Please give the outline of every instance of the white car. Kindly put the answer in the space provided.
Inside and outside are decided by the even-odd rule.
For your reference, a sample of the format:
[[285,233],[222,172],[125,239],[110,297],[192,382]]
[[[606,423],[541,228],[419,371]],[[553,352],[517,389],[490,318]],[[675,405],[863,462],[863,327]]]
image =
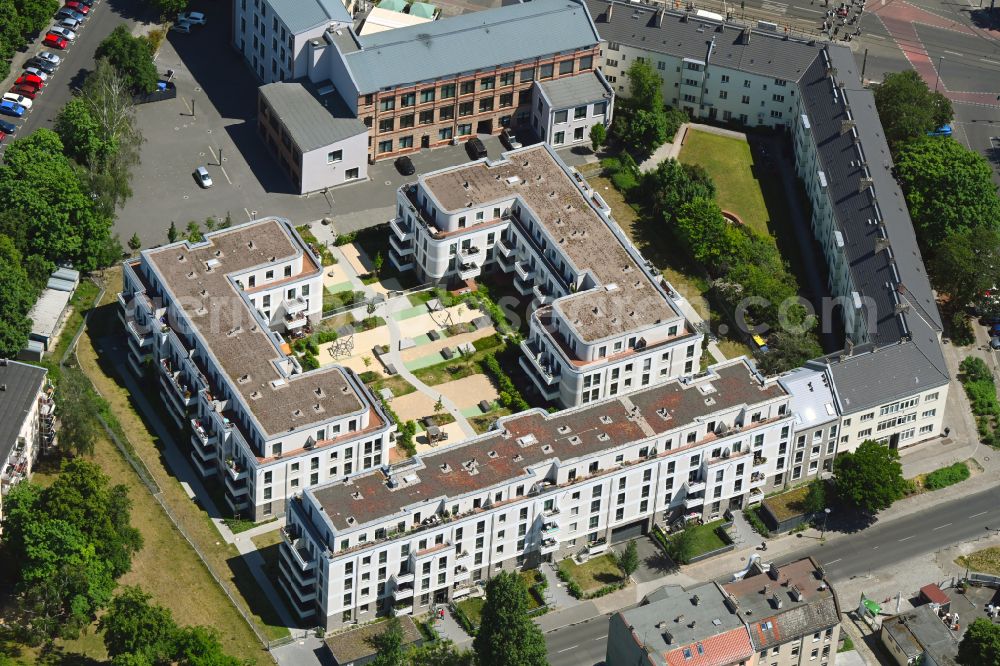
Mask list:
[[184,34],[189,34],[191,31],[191,24],[187,22],[181,22],[179,23],[175,23],[171,28],[172,31]]
[[77,19],[67,17],[59,20],[58,25],[71,30],[78,30],[80,26],[80,21]]
[[58,26],[53,26],[48,32],[64,38],[70,41],[74,41],[77,36],[75,32],[67,28]]
[[45,60],[56,66],[58,66],[61,62],[61,58],[59,55],[49,52],[45,51],[41,51],[35,56],[40,59]]
[[177,23],[187,23],[193,25],[206,25],[206,16],[201,12],[183,12],[178,15]]
[[5,101],[10,101],[25,107],[25,109],[30,109],[32,105],[32,100],[22,95],[14,93],[5,93],[2,99]]
[[195,172],[196,179],[201,187],[205,189],[212,187],[213,182],[207,170],[204,166],[199,166]]
[[33,67],[28,67],[24,69],[24,73],[30,74],[39,77],[44,83],[49,77],[49,75],[43,71],[37,68]]

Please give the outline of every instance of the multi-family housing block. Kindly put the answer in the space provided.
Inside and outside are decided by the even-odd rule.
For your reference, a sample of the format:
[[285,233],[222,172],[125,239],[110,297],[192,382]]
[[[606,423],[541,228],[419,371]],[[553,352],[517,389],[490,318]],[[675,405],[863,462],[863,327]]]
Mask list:
[[423,175],[397,191],[397,215],[391,222],[390,261],[401,270],[414,269],[425,280],[440,282],[471,280],[490,269],[513,273],[515,289],[539,306],[532,312],[521,364],[543,396],[567,406],[584,404],[699,371],[702,335],[687,322],[670,295],[672,289],[654,272],[617,226],[605,201],[576,173],[568,169],[550,146],[539,145],[508,152],[498,161],[480,161]]
[[260,89],[258,131],[302,193],[366,177],[366,163],[460,141],[476,134],[497,134],[504,128],[522,129],[558,146],[588,141],[590,126],[611,123],[614,93],[597,67],[599,37],[582,0],[534,0],[359,36],[350,15],[338,1],[235,0],[234,44],[266,85]]
[[386,462],[394,425],[352,370],[335,366],[304,372],[288,346],[288,340],[318,320],[322,309],[322,269],[319,261],[286,220],[270,218],[207,234],[201,242],[182,241],[143,251],[137,259],[125,262],[119,315],[128,334],[128,365],[137,374],[155,377],[163,403],[177,426],[190,434],[191,459],[202,476],[222,481],[229,509],[255,520],[283,513],[286,499],[303,489],[379,467]]
[[3,498],[15,484],[29,477],[39,455],[44,449],[55,445],[53,388],[47,379],[47,369],[7,359],[0,359],[0,519],[3,519]]
[[468,593],[470,586],[500,570],[532,566],[645,533],[654,522],[671,522],[691,514],[709,519],[763,497],[789,463],[794,416],[789,409],[790,396],[777,381],[763,379],[744,359],[715,366],[695,380],[667,382],[553,414],[535,409],[501,419],[495,430],[456,445],[415,457],[404,463],[307,490],[289,502],[280,563],[281,585],[302,621],[311,618],[329,628],[348,621],[372,619],[381,612],[425,612],[431,603],[448,601]]
[[609,619],[607,666],[673,666],[689,663],[704,666],[795,666],[806,663],[829,666],[836,663],[840,626],[840,608],[837,596],[819,565],[810,557],[780,566],[754,561],[742,578],[726,584],[707,583],[686,589],[676,586],[667,586],[652,593],[638,607],[613,614]]
[[619,92],[627,94],[626,70],[639,58],[647,62],[662,76],[664,103],[683,109],[695,118],[785,129],[791,134],[797,173],[811,203],[810,228],[826,259],[829,297],[822,305],[821,320],[827,327],[841,327],[846,340],[843,350],[807,364],[831,387],[839,419],[839,450],[851,449],[866,439],[877,439],[894,447],[941,435],[949,378],[940,346],[941,321],[901,192],[892,175],[891,158],[870,90],[863,88],[851,50],[845,46],[803,39],[662,8],[600,0],[587,0],[602,40],[602,70]]

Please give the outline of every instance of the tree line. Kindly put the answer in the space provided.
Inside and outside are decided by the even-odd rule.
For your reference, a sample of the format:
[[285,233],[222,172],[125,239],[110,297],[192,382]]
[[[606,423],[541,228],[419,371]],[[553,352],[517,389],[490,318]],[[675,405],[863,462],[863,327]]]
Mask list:
[[0,0],[0,64],[0,79],[5,78],[10,71],[11,61],[15,53],[23,48],[51,22],[53,16],[62,4],[59,0]]
[[[156,71],[149,42],[145,37],[132,37],[122,24],[99,46],[96,67],[86,78],[80,93],[69,101],[57,116],[53,130],[41,129],[8,145],[0,171],[0,199],[5,203],[0,215],[0,292],[0,356],[13,357],[24,347],[32,326],[27,316],[55,266],[68,263],[85,272],[110,265],[122,258],[121,241],[112,233],[116,211],[131,195],[131,170],[139,161],[139,149],[143,140],[137,125],[133,95],[156,87]],[[129,246],[136,250],[142,241],[133,237]]]
[[927,265],[932,285],[948,297],[942,305],[953,338],[962,343],[973,342],[965,309],[972,304],[989,313],[1000,314],[1000,304],[992,293],[1000,284],[1000,201],[990,165],[985,158],[950,136],[934,135],[938,129],[952,120],[953,110],[950,101],[942,94],[931,90],[915,71],[887,74],[874,91],[876,105],[894,161],[894,173],[903,191],[920,248]]

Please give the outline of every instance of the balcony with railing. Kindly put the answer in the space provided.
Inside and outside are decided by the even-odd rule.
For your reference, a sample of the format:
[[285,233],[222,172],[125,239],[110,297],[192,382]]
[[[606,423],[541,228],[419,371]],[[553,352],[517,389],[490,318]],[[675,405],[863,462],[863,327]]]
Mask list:
[[471,571],[467,567],[463,566],[459,566],[455,568],[453,579],[456,583],[457,582],[468,580],[471,578]]
[[751,474],[750,483],[750,488],[758,488],[764,486],[766,483],[766,476],[764,473],[755,471]]
[[4,494],[14,485],[22,480],[26,477],[29,470],[29,459],[26,447],[22,446],[21,451],[16,451],[0,474],[0,488]]
[[309,571],[314,569],[316,564],[305,545],[302,538],[296,534],[295,528],[287,525],[279,529],[280,535],[293,562],[303,571]]
[[537,284],[532,287],[532,292],[535,298],[543,305],[550,303],[553,298],[553,294],[543,285]]
[[526,286],[530,286],[530,285],[534,279],[536,271],[532,268],[527,267],[523,261],[517,261],[514,265],[514,270],[519,280]]
[[289,331],[300,329],[308,324],[308,319],[304,312],[297,313],[286,313],[284,320],[285,329]]
[[765,465],[767,462],[767,457],[755,454],[752,465],[756,467]]
[[413,239],[413,232],[404,220],[397,218],[389,219],[389,226],[393,233],[393,237],[405,242]]
[[471,245],[467,247],[459,247],[459,257],[465,262],[476,262],[481,263],[482,251],[478,246]]
[[458,270],[459,279],[466,280],[477,278],[481,273],[481,268],[478,260],[474,261],[470,260],[460,263]]
[[559,547],[559,543],[557,539],[553,538],[546,538],[542,540],[540,549],[542,554],[546,554],[551,553],[557,551]]
[[553,536],[558,533],[559,529],[558,523],[553,520],[548,520],[543,523],[542,530],[542,535]]
[[513,253],[513,249],[509,247],[506,241],[502,237],[497,239],[494,246],[496,250],[497,256],[508,257]]
[[687,490],[689,494],[695,494],[705,490],[706,486],[706,482],[697,480],[687,482]]
[[401,241],[395,236],[390,236],[390,244],[393,250],[401,257],[414,254],[414,241]]
[[390,247],[389,256],[389,260],[396,269],[403,272],[413,269],[415,265],[413,259],[414,255],[410,254],[406,259],[402,258],[396,251],[394,247]]
[[185,380],[186,378],[180,370],[174,368],[172,363],[169,359],[163,358],[160,362],[164,384],[170,386],[183,411],[193,403],[194,396],[191,387]]
[[295,297],[297,298],[283,300],[282,304],[286,313],[293,314],[303,313],[307,311],[308,307],[307,300],[301,297]]
[[688,495],[684,500],[684,505],[686,509],[690,509],[705,505],[704,504],[705,500],[704,496],[694,496]]
[[415,579],[415,573],[411,570],[405,570],[392,575],[392,579],[396,584],[397,586],[402,584],[413,583]]
[[195,444],[195,448],[208,449],[212,449],[217,444],[218,440],[217,436],[209,433],[200,419],[195,418],[190,420],[193,435],[192,436]]
[[556,507],[552,508],[543,510],[542,515],[546,518],[550,518],[560,515],[560,510]]
[[412,602],[398,602],[393,605],[393,616],[410,615],[413,613],[413,606]]
[[411,583],[399,584],[392,592],[392,598],[397,601],[412,598],[414,594],[414,585]]
[[521,342],[521,348],[525,358],[529,360],[533,370],[538,374],[546,385],[550,386],[559,382],[560,376],[560,366],[550,360],[550,355],[537,340],[527,340]]

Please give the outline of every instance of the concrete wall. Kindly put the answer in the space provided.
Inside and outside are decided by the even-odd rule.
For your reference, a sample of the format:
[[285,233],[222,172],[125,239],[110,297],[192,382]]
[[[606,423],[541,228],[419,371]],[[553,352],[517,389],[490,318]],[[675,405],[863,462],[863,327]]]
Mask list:
[[[302,153],[300,193],[306,193],[340,185],[350,182],[367,179],[367,132],[362,132],[354,136],[315,150]],[[330,162],[330,153],[340,150],[343,158],[334,162]],[[357,171],[352,174],[352,169]]]

